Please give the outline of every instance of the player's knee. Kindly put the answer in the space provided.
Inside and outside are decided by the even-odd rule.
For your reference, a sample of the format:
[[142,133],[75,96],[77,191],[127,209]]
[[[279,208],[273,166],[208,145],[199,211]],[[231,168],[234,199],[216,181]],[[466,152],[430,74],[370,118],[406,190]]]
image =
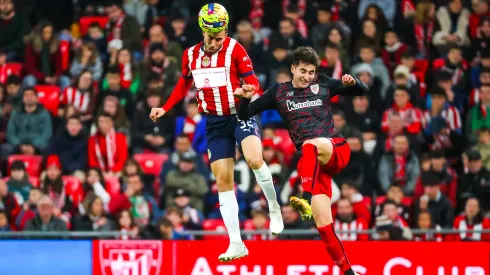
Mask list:
[[251,169],[256,170],[261,168],[264,162],[262,156],[257,154],[256,156],[250,156],[246,157],[246,160],[248,164]]
[[225,176],[217,176],[216,178],[216,182],[217,188],[219,192],[223,192],[233,190],[233,181],[231,177]]

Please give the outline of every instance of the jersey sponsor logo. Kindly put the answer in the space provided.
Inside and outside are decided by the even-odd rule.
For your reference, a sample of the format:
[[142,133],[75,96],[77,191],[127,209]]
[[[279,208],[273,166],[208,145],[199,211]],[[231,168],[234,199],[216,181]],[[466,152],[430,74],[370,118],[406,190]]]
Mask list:
[[310,90],[315,94],[318,94],[319,90],[319,85],[317,84],[310,86]]
[[223,87],[227,85],[226,67],[218,67],[216,68],[212,68],[198,69],[192,70],[192,73],[194,80],[196,88],[200,89],[205,88],[212,88]]
[[317,100],[311,101],[308,100],[308,101],[296,103],[296,102],[289,100],[288,99],[286,103],[287,105],[288,111],[291,111],[306,108],[311,107],[322,106],[323,104],[322,100],[318,99]]
[[118,274],[139,275],[144,274],[153,275],[160,274],[160,271],[162,263],[162,250],[163,245],[161,241],[133,241],[129,242],[125,241],[99,241],[99,257],[101,264],[101,273],[104,275]]
[[288,91],[287,96],[293,96],[294,94],[294,92],[289,92]]

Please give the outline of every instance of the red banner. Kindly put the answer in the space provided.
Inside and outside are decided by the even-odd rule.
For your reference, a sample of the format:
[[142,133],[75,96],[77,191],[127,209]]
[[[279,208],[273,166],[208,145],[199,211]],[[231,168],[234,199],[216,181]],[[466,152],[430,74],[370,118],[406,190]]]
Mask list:
[[[224,264],[218,262],[217,257],[226,250],[228,243],[224,241],[178,241],[174,242],[148,241],[95,241],[94,246],[94,274],[113,275],[119,274],[132,275],[250,275],[342,275],[339,269],[332,263],[321,242],[317,241],[252,241],[246,243],[251,255],[247,258]],[[383,242],[344,242],[346,252],[355,270],[362,275],[488,275],[490,263],[490,245],[486,243],[475,243]]]

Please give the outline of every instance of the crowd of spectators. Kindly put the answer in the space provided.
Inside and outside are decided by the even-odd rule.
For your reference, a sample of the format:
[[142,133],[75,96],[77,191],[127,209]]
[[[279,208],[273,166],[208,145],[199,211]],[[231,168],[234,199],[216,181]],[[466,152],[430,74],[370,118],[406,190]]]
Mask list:
[[[208,166],[204,118],[199,114],[194,87],[177,107],[155,123],[148,118],[150,108],[162,106],[180,76],[182,51],[203,39],[197,24],[197,11],[207,0],[120,0],[0,0],[0,156],[2,176],[0,183],[0,231],[123,231],[123,238],[190,239],[185,230],[222,230],[216,184]],[[370,91],[364,96],[332,98],[335,128],[346,138],[351,150],[349,166],[334,178],[335,202],[333,209],[335,229],[377,229],[374,235],[350,233],[338,236],[345,240],[461,240],[490,241],[490,234],[468,233],[447,236],[437,233],[438,229],[490,229],[490,102],[490,6],[488,0],[281,0],[217,1],[227,8],[231,17],[229,35],[245,46],[263,89],[275,82],[290,81],[291,53],[297,46],[313,46],[322,58],[319,72],[335,79],[349,73],[368,84]],[[312,226],[288,206],[289,197],[302,191],[295,168],[298,156],[276,111],[267,111],[260,115],[265,160],[271,170],[281,202],[286,229],[306,229]],[[240,219],[244,229],[268,229],[267,202],[238,149],[235,171],[236,192],[240,207]],[[413,229],[435,229],[435,234],[412,234]],[[254,239],[272,238],[266,234],[248,237]],[[302,237],[281,235],[285,239]]]

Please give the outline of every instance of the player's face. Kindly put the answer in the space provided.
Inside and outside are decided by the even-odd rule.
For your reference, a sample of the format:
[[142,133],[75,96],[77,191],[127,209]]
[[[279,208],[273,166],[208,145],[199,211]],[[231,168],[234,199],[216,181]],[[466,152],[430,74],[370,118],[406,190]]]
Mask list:
[[315,77],[316,70],[316,66],[312,64],[305,64],[301,62],[296,66],[292,64],[291,71],[293,75],[293,86],[296,88],[307,88]]
[[210,53],[214,53],[218,51],[222,46],[227,36],[227,35],[226,31],[222,31],[216,34],[211,34],[204,32],[203,31],[204,40],[204,44],[206,52]]

